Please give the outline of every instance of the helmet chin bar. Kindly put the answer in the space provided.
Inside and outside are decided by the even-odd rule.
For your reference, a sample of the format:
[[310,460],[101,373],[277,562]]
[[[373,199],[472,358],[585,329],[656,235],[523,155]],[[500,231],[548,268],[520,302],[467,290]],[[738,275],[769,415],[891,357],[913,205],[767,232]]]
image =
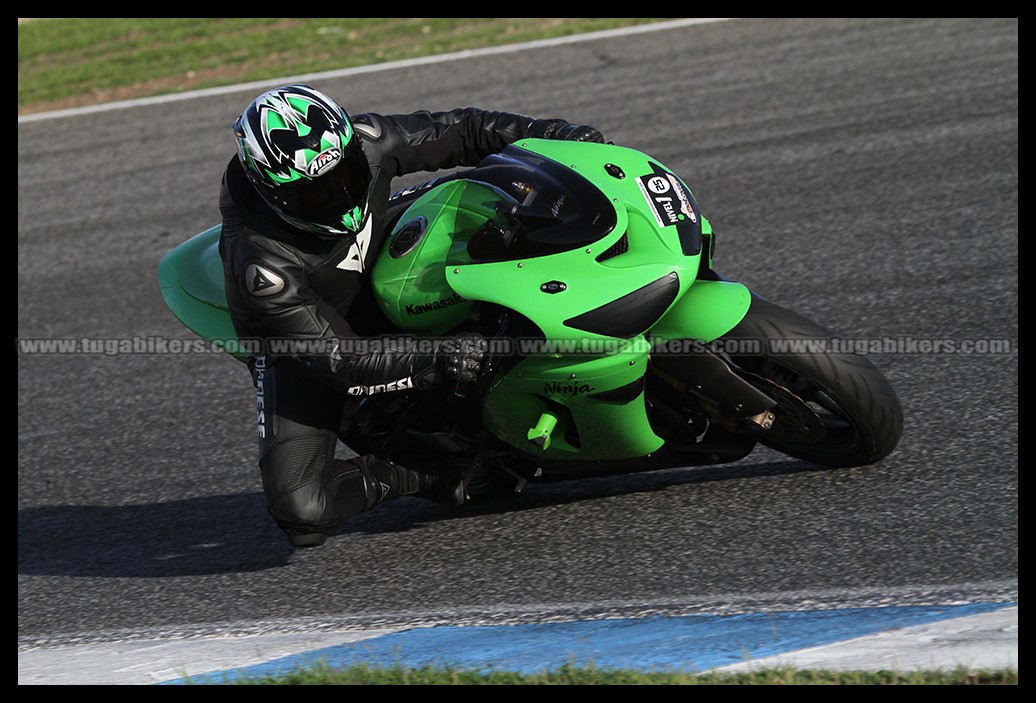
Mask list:
[[273,203],[269,203],[280,218],[297,229],[335,236],[351,235],[355,236],[361,232],[370,215],[369,206],[365,205],[362,215],[359,220],[357,228],[353,230],[343,225],[337,228],[329,224],[317,223],[294,217],[286,214]]

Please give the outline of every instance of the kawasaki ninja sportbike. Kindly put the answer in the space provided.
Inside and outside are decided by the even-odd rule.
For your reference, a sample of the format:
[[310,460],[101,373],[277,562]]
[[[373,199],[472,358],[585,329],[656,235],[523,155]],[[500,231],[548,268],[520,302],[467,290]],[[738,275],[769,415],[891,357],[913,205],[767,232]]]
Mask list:
[[[489,372],[476,384],[440,392],[358,387],[359,408],[340,439],[353,450],[428,469],[446,463],[465,467],[470,497],[497,496],[520,489],[529,480],[570,478],[732,462],[747,456],[758,444],[823,467],[850,467],[878,462],[895,449],[902,433],[902,411],[893,388],[865,357],[837,347],[833,333],[713,271],[715,235],[685,183],[662,164],[639,151],[614,145],[528,139],[485,159],[479,166],[394,194],[390,206],[393,228],[372,271],[372,287],[383,314],[402,332],[431,340],[470,329],[490,338]],[[161,262],[159,282],[170,310],[191,330],[240,358],[249,351],[237,342],[226,308],[216,226],[180,245]]]

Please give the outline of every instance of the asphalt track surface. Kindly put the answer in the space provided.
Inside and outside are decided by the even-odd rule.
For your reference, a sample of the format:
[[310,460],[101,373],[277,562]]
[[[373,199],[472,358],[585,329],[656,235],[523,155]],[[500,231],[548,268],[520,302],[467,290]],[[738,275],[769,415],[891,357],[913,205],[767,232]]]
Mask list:
[[[295,552],[266,515],[254,458],[253,397],[248,373],[229,357],[200,353],[102,353],[107,340],[179,340],[191,338],[163,306],[155,267],[174,245],[217,221],[216,195],[222,169],[234,150],[228,124],[257,90],[19,123],[18,240],[18,627],[20,652],[61,645],[215,633],[292,632],[314,627],[372,628],[674,613],[746,612],[771,606],[1009,602],[1017,599],[1018,509],[1018,20],[744,19],[319,80],[317,85],[353,110],[391,113],[472,105],[595,124],[610,140],[648,151],[685,178],[718,233],[717,269],[876,352],[868,354],[893,382],[905,407],[906,431],[896,453],[876,466],[828,471],[763,450],[729,466],[531,485],[515,500],[450,511],[417,499],[401,499],[354,519],[320,549]],[[31,353],[24,340],[88,340],[77,353]]]

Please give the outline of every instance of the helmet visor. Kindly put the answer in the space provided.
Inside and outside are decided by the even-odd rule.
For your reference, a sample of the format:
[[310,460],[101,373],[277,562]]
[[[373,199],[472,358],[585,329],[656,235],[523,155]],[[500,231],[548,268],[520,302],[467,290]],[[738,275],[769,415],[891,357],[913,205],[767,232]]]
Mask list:
[[342,217],[358,206],[364,208],[371,182],[371,171],[358,139],[354,138],[347,146],[342,160],[328,172],[313,178],[284,184],[277,188],[276,194],[284,214],[301,220],[324,224],[340,224]]

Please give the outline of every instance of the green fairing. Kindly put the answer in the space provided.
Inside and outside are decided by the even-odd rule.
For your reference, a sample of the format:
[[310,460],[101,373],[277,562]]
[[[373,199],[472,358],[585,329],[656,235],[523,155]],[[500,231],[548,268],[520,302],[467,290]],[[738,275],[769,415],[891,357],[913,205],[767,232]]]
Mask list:
[[[488,215],[476,204],[489,186],[463,181],[453,181],[434,189],[417,200],[404,214],[372,268],[372,285],[382,311],[391,322],[403,330],[432,335],[445,333],[467,319],[471,306],[470,300],[460,298],[447,282],[445,262],[450,256],[456,233],[472,232],[483,223]],[[391,242],[408,223],[414,222],[423,217],[426,224],[423,236],[405,256],[396,257],[391,254]]]
[[[611,145],[527,139],[516,146],[569,167],[603,192],[614,211],[614,226],[589,243],[546,255],[477,262],[468,254],[468,244],[488,220],[505,229],[508,220],[496,212],[495,203],[517,204],[514,198],[493,184],[469,180],[448,181],[418,198],[401,217],[373,267],[372,284],[383,313],[401,330],[427,336],[447,335],[468,320],[474,301],[494,303],[521,313],[541,328],[547,347],[528,356],[495,380],[484,398],[483,417],[486,428],[502,440],[526,452],[551,459],[582,460],[635,458],[655,452],[665,443],[650,428],[643,396],[643,381],[649,361],[649,341],[675,339],[714,340],[732,329],[745,315],[750,301],[749,290],[739,283],[696,280],[701,256],[709,257],[712,232],[707,219],[700,217],[701,251],[685,255],[675,226],[661,226],[637,178],[661,175],[663,184],[676,176],[641,152]],[[185,242],[162,261],[159,270],[160,285],[171,311],[189,328],[239,358],[245,358],[227,314],[216,226]],[[616,337],[580,329],[565,323],[660,281],[671,282],[672,302],[638,333]],[[625,236],[630,245],[621,255],[597,260]],[[564,282],[563,290],[548,292],[543,288],[550,281]],[[555,209],[579,206],[557,201]]]
[[[483,419],[486,427],[502,440],[527,452],[542,454],[545,458],[575,460],[630,458],[643,456],[659,449],[664,441],[653,432],[646,414],[642,388],[629,402],[617,402],[595,399],[595,395],[639,383],[646,372],[648,356],[643,338],[629,343],[630,350],[606,356],[588,357],[541,355],[526,358],[493,384],[486,395],[483,407]],[[543,413],[550,411],[558,418],[548,447],[542,450],[529,441],[529,432]]]
[[226,300],[222,263],[217,249],[222,226],[217,225],[191,238],[177,247],[160,262],[158,273],[160,289],[168,307],[177,319],[194,333],[242,361],[248,356],[243,344],[239,342],[230,317]]
[[[375,289],[388,318],[405,330],[428,334],[445,334],[466,320],[473,300],[493,303],[515,310],[536,323],[546,339],[548,353],[529,356],[495,382],[484,398],[484,422],[490,431],[513,446],[554,459],[632,458],[654,452],[664,444],[648,423],[642,391],[616,402],[597,399],[593,396],[640,382],[648,364],[648,345],[643,334],[623,339],[573,328],[565,322],[675,273],[679,282],[675,302],[659,319],[657,332],[668,338],[716,339],[738,322],[748,308],[748,290],[736,283],[694,282],[701,254],[685,256],[673,228],[660,227],[635,177],[652,173],[648,157],[634,150],[607,145],[526,139],[517,146],[569,166],[606,194],[615,210],[615,226],[591,245],[547,255],[493,262],[472,262],[466,246],[489,219],[504,228],[506,221],[494,208],[496,202],[516,203],[514,199],[491,184],[467,180],[444,183],[418,199],[401,218],[389,241],[407,227],[422,229],[421,239],[404,254],[385,248],[374,268]],[[534,428],[545,411],[558,419],[549,439],[542,447],[529,440],[540,433]],[[622,256],[598,261],[598,257],[626,235],[631,245]],[[561,293],[545,293],[543,283],[561,279],[566,287]],[[702,220],[702,235],[711,237],[711,226]],[[596,348],[605,353],[589,354],[584,350]],[[616,167],[626,176],[615,178]]]

